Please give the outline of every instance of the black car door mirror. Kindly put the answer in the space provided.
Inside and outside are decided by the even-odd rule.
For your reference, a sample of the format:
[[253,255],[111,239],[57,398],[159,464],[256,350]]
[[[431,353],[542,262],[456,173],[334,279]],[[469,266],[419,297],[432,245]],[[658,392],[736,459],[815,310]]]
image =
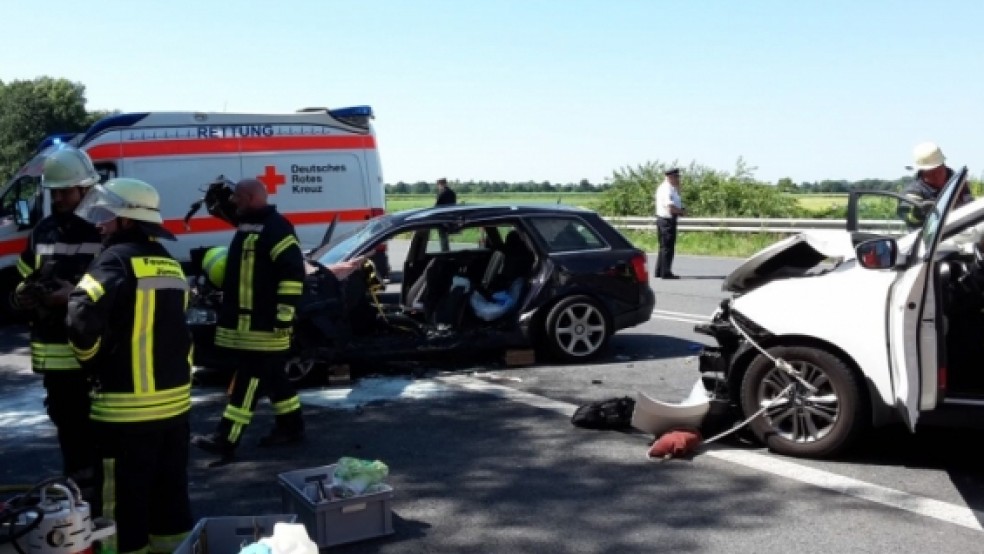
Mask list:
[[861,266],[867,269],[884,269],[894,267],[897,261],[898,249],[897,242],[891,238],[880,238],[863,242],[856,247],[857,258]]
[[30,203],[25,199],[19,199],[15,202],[14,219],[16,224],[22,228],[31,226],[31,212]]

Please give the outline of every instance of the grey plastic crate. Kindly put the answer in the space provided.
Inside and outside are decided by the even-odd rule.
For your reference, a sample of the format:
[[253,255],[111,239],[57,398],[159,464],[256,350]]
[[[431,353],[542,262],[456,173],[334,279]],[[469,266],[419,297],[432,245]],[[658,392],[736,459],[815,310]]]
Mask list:
[[256,537],[268,537],[272,535],[275,524],[279,522],[292,523],[296,522],[296,514],[279,514],[278,515],[242,516],[203,518],[197,523],[187,538],[179,545],[173,554],[238,554],[243,545],[256,542]]
[[384,491],[347,498],[315,503],[307,498],[303,491],[308,483],[321,481],[330,486],[336,465],[330,465],[293,471],[277,475],[282,489],[283,511],[298,514],[298,521],[304,524],[310,536],[320,548],[393,534],[391,503],[394,493],[392,488],[387,485]]

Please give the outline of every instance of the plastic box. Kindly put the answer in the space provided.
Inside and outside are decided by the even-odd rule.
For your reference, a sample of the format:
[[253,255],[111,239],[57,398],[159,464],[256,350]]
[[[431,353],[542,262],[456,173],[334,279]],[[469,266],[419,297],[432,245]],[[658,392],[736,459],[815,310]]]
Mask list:
[[218,517],[200,519],[186,539],[175,549],[174,554],[238,554],[244,545],[256,542],[257,537],[268,537],[273,534],[274,526],[277,522],[293,523],[296,519],[295,514]]
[[385,490],[344,499],[333,500],[316,503],[307,498],[304,493],[305,484],[321,481],[330,487],[335,465],[293,471],[277,475],[282,489],[282,507],[285,512],[296,513],[298,517],[297,521],[304,524],[312,540],[321,548],[393,534],[391,503],[394,492],[388,485]]

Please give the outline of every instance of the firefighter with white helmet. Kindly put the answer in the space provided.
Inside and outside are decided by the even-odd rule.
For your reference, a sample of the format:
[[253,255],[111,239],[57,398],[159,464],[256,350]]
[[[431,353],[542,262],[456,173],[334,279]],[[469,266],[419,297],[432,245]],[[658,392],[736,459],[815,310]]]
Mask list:
[[[945,163],[946,159],[940,147],[935,142],[922,142],[915,146],[912,153],[913,163],[905,168],[916,172],[913,180],[905,186],[902,193],[916,203],[916,208],[900,202],[897,214],[903,219],[910,230],[922,227],[926,215],[932,208],[935,203],[942,188],[954,174],[954,170]],[[959,192],[959,196],[955,206],[959,207],[974,200],[965,182]]]
[[68,145],[50,147],[42,162],[41,184],[50,196],[51,215],[44,218],[34,227],[16,264],[17,269],[23,280],[10,297],[11,307],[26,313],[31,333],[31,358],[33,371],[42,375],[46,394],[45,405],[49,416],[57,431],[63,465],[64,474],[73,478],[89,497],[95,492],[89,489],[95,484],[95,455],[88,426],[89,396],[89,381],[70,349],[65,326],[66,306],[69,294],[101,248],[100,234],[94,226],[73,213],[91,187],[99,182],[99,176],[86,153]]
[[189,452],[189,413],[191,402],[191,337],[185,318],[189,287],[181,267],[158,239],[175,239],[162,225],[158,193],[150,184],[136,179],[116,178],[93,188],[75,212],[99,229],[105,247],[72,292],[68,304],[68,336],[75,355],[95,381],[90,417],[99,451],[102,470],[102,515],[117,522],[117,535],[107,540],[116,552],[172,552],[192,528],[187,471]]

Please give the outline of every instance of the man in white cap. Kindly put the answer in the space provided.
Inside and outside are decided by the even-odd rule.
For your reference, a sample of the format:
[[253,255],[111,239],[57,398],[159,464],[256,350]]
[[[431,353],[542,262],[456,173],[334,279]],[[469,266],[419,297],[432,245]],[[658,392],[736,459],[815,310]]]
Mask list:
[[[932,142],[924,142],[915,146],[913,150],[913,164],[905,168],[916,171],[916,175],[912,182],[903,189],[903,194],[922,205],[921,209],[908,209],[900,206],[900,214],[910,229],[918,228],[922,226],[925,216],[928,211],[935,202],[941,190],[954,174],[954,170],[945,164],[945,158],[939,146]],[[971,202],[973,198],[968,188],[964,186],[957,201],[956,207]]]

